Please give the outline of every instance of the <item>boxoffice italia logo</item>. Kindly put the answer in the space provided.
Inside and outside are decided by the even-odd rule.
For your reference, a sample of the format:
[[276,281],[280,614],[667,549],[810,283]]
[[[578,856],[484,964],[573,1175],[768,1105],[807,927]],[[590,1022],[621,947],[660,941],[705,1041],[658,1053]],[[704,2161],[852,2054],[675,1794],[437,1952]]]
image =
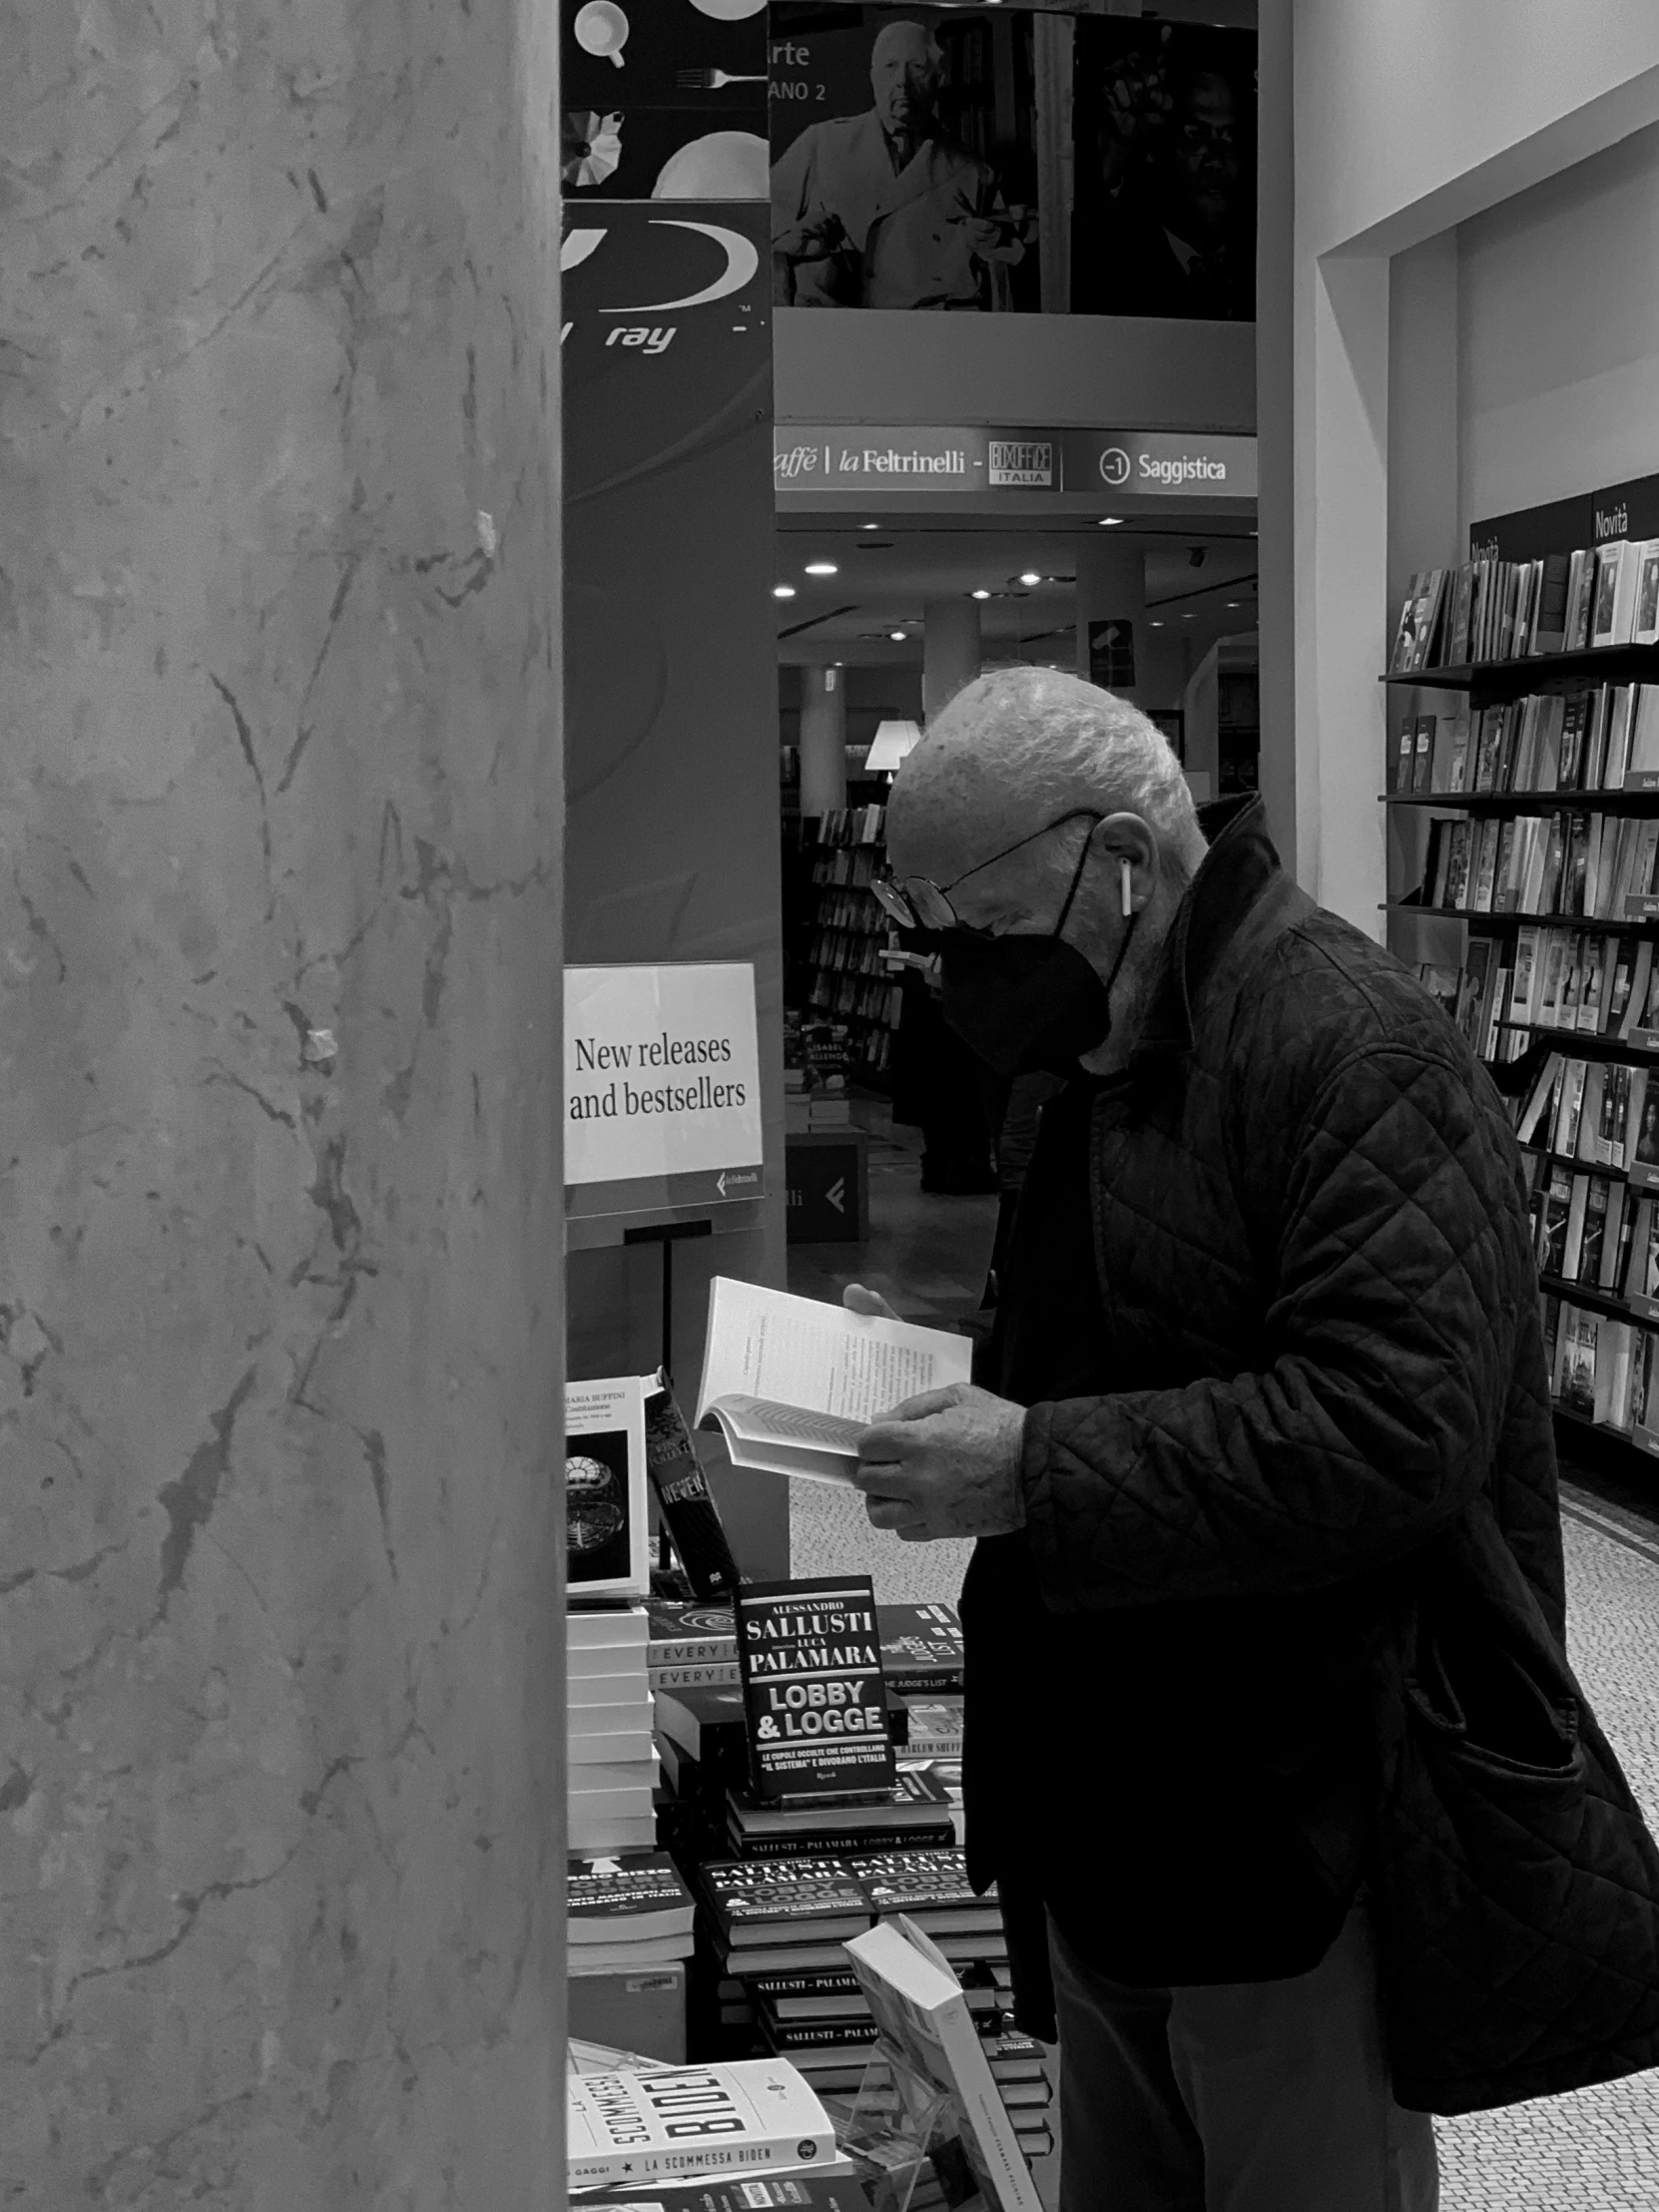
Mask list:
[[989,441],[987,481],[991,487],[1018,488],[1050,488],[1054,482],[1053,449],[1052,441],[1025,441],[993,438]]

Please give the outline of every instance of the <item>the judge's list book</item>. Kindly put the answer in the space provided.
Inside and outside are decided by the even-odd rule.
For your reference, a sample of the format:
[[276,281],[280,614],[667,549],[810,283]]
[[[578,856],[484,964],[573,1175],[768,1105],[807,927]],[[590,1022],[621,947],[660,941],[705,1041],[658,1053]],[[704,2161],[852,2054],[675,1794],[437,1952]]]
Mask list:
[[696,1413],[697,1425],[720,1429],[734,1465],[848,1485],[859,1434],[901,1402],[918,1393],[971,1380],[971,1343],[963,1337],[718,1277],[712,1282],[704,1369]]

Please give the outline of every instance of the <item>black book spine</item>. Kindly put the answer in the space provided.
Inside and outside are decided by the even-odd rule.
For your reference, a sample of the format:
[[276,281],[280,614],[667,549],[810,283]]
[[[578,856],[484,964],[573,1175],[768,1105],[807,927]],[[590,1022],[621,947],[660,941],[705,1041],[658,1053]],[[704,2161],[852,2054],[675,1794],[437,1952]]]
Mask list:
[[817,1830],[804,1836],[776,1835],[753,1838],[728,1835],[735,1856],[746,1859],[850,1855],[854,1853],[948,1846],[954,1842],[954,1830],[948,1820],[921,1828],[838,1831]]

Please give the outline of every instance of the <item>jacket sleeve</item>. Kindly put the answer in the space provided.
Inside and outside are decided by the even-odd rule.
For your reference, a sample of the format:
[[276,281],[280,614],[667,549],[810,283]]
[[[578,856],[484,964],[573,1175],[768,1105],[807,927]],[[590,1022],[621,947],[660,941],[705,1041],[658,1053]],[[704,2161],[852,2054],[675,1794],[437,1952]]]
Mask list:
[[1270,1192],[1243,1192],[1269,1285],[1259,1369],[1177,1387],[1034,1405],[1026,1415],[1021,1475],[1030,1550],[1046,1604],[1060,1613],[1213,1596],[1309,1591],[1380,1567],[1417,1546],[1481,1486],[1503,1421],[1522,1300],[1537,1295],[1511,1148],[1461,1070],[1429,1051],[1380,1045],[1345,1059],[1324,1082],[1292,1138],[1243,1125],[1246,1144],[1289,1164]]

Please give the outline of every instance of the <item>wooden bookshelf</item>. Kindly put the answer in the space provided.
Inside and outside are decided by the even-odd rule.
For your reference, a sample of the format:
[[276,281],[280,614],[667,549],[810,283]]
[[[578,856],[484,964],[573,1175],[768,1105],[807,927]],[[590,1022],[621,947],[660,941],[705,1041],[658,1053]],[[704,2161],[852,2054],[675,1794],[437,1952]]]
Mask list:
[[[1485,910],[1471,905],[1444,906],[1425,904],[1421,890],[1446,889],[1445,839],[1455,835],[1449,878],[1454,889],[1473,885],[1476,863],[1461,850],[1465,833],[1489,871],[1492,831],[1478,825],[1524,818],[1597,817],[1650,823],[1659,818],[1659,773],[1649,767],[1625,772],[1611,764],[1616,785],[1578,788],[1574,779],[1608,771],[1609,734],[1635,751],[1637,714],[1651,712],[1659,675],[1659,644],[1628,643],[1458,662],[1385,673],[1379,679],[1390,701],[1412,693],[1464,695],[1432,719],[1433,770],[1441,783],[1473,781],[1476,771],[1499,787],[1518,763],[1524,774],[1549,773],[1556,760],[1569,780],[1567,788],[1410,789],[1410,771],[1421,777],[1424,716],[1409,697],[1400,702],[1402,721],[1389,712],[1384,782],[1404,785],[1378,795],[1387,824],[1388,879],[1382,910],[1388,916],[1389,941],[1449,1000],[1451,977],[1446,938],[1433,930],[1459,929],[1457,1017],[1509,1092],[1517,1121],[1550,1052],[1566,1061],[1641,1069],[1649,1088],[1659,1080],[1659,1028],[1647,977],[1648,1001],[1633,1014],[1656,1024],[1618,1034],[1632,1016],[1627,997],[1613,996],[1615,967],[1610,953],[1602,964],[1601,943],[1617,938],[1646,947],[1659,937],[1659,889],[1612,895],[1604,877],[1600,897],[1618,908],[1614,913]],[[1502,636],[1510,619],[1519,643],[1540,620],[1541,578],[1565,556],[1584,587],[1568,583],[1566,624],[1591,621],[1600,562],[1609,561],[1621,595],[1636,557],[1650,593],[1645,616],[1617,613],[1614,620],[1651,629],[1652,540],[1659,518],[1631,534],[1645,543],[1639,555],[1626,552],[1602,530],[1585,570],[1576,557],[1586,551],[1592,501],[1587,500],[1577,544],[1556,543],[1560,509],[1550,508],[1471,524],[1469,558],[1460,569],[1447,570],[1425,648],[1443,653],[1472,629],[1484,640]],[[1659,1418],[1659,1302],[1539,1272],[1539,1297],[1564,1336],[1551,1382],[1577,1402],[1554,1404],[1562,1449],[1626,1469],[1647,1486],[1654,1479],[1647,1462],[1659,1454],[1659,1434],[1630,1424],[1631,1400],[1601,1405],[1603,1420],[1589,1417],[1584,1377],[1593,1371],[1606,1390],[1610,1343],[1621,1348],[1615,1379],[1622,1382],[1624,1337],[1607,1332],[1608,1322],[1629,1328],[1633,1370],[1642,1362],[1649,1338],[1647,1419]],[[1655,1169],[1641,1160],[1619,1169],[1551,1146],[1553,1106],[1522,1149],[1527,1161],[1535,1250],[1558,1259],[1561,1247],[1547,1244],[1546,1221],[1558,1238],[1565,1192],[1570,1186],[1574,1221],[1584,1222],[1587,1197],[1579,1178],[1596,1178],[1609,1189],[1627,1235],[1635,1208],[1658,1197]],[[1510,1016],[1509,979],[1520,931],[1568,932],[1568,963],[1601,966],[1597,1028],[1583,1031],[1539,1019],[1536,995]],[[1619,869],[1629,866],[1630,840],[1621,834],[1613,848],[1592,821],[1591,887],[1609,849],[1617,849]],[[1603,695],[1586,710],[1559,704],[1603,687],[1648,686],[1622,704]],[[1566,858],[1551,857],[1545,895],[1565,896],[1572,841]],[[1642,1250],[1629,1249],[1625,1273],[1638,1285],[1649,1279],[1646,1236]],[[1638,1139],[1632,1117],[1617,1134],[1629,1159]],[[1419,647],[1423,639],[1421,578],[1413,580]],[[1579,984],[1569,985],[1551,961],[1568,1012]],[[1550,700],[1547,714],[1518,706],[1531,694]],[[1471,955],[1470,943],[1483,937],[1494,941],[1487,952]],[[1505,711],[1495,740],[1489,709]],[[1452,730],[1449,770],[1439,748]],[[1651,760],[1651,724],[1646,749],[1635,752],[1637,760]],[[1398,751],[1415,721],[1415,744]],[[1410,600],[1398,634],[1411,629]],[[1617,971],[1628,978],[1632,963],[1622,956]],[[1599,1253],[1589,1259],[1591,1272],[1599,1277]],[[1612,602],[1617,610],[1635,605],[1620,596]],[[1471,571],[1475,577],[1472,600],[1465,589]],[[1497,630],[1481,626],[1496,611]],[[1659,476],[1650,481],[1659,502]],[[1446,828],[1429,830],[1437,816]]]

